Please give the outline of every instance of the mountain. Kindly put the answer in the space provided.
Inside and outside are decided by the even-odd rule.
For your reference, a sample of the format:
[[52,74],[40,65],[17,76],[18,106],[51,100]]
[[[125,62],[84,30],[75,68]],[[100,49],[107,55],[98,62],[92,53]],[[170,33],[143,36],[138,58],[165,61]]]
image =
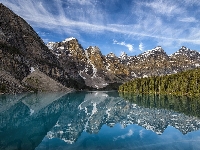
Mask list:
[[[200,67],[200,53],[194,50],[190,50],[190,49],[184,46],[182,46],[178,51],[171,55],[170,56],[170,57],[172,64],[173,67],[177,68],[177,70],[182,70],[182,69],[184,70],[191,69],[198,67]],[[184,69],[183,68],[184,68],[186,69]]]
[[[0,74],[1,78],[0,79],[0,93],[16,93],[33,90],[23,84],[21,81],[31,73],[31,68],[37,69],[54,80],[61,83],[62,85],[66,86],[70,85],[74,88],[85,87],[84,81],[79,75],[75,73],[73,77],[67,72],[61,66],[57,58],[48,48],[42,40],[28,23],[20,17],[15,14],[1,3],[0,4]],[[79,76],[79,80],[77,79]]]
[[[200,56],[199,52],[183,47],[175,53],[169,56],[164,51],[161,46],[158,46],[137,56],[129,56],[124,53],[118,58],[113,52],[106,55],[103,55],[98,47],[94,46],[90,46],[86,49],[83,48],[76,38],[71,37],[59,42],[52,42],[45,44],[42,40],[28,23],[9,9],[0,2],[0,93],[16,93],[34,90],[42,90],[32,86],[33,85],[38,85],[38,83],[27,82],[23,82],[25,78],[31,74],[36,76],[34,78],[39,77],[31,70],[38,70],[43,77],[45,76],[51,78],[52,80],[46,79],[53,82],[49,85],[57,85],[62,84],[62,86],[81,90],[81,89],[94,90],[108,90],[113,89],[117,90],[119,85],[131,79],[152,76],[158,76],[168,74],[173,74],[182,71],[200,67]],[[48,88],[47,85],[40,82],[42,87],[54,91],[53,88]]]
[[116,82],[121,83],[130,79],[128,73],[127,67],[123,64],[121,63],[119,58],[117,57],[112,53],[111,53],[106,56],[103,55],[98,47],[93,47],[91,46],[84,50],[82,46],[78,43],[78,40],[72,37],[68,38],[63,41],[59,42],[53,42],[47,43],[47,45],[53,54],[58,58],[59,62],[66,72],[70,71],[74,73],[71,74],[73,78],[78,72],[78,76],[84,79],[86,85],[93,88],[98,89],[105,87],[111,83],[115,83]]
[[[118,83],[120,84],[126,81],[136,78],[146,77],[153,76],[160,76],[169,74],[173,74],[178,72],[192,69],[200,67],[200,53],[194,50],[191,50],[183,46],[180,50],[171,55],[167,55],[160,45],[151,50],[146,51],[141,54],[137,56],[129,56],[123,52],[121,56],[117,57],[114,53],[110,53],[106,55],[103,55],[98,47],[93,47],[91,46],[85,49],[80,45],[77,39],[70,37],[61,42],[51,42],[46,44],[52,52],[58,59],[63,68],[72,67],[70,70],[73,70],[76,65],[76,70],[85,82],[86,85],[97,89],[105,88],[114,83]],[[69,61],[75,65],[73,66],[68,65]],[[112,86],[109,88],[113,88]]]

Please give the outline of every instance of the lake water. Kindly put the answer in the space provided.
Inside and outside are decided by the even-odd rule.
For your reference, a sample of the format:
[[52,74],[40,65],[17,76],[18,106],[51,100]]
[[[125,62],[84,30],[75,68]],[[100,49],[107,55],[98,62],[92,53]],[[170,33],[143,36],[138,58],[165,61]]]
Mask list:
[[149,149],[176,150],[192,150],[200,149],[200,100],[183,97],[164,96],[144,95],[120,95],[116,92],[101,92],[78,92],[66,94],[62,93],[48,93],[8,95],[0,95],[0,150],[7,150],[15,149],[24,150],[29,150],[33,149],[40,150],[82,150],[117,150],[138,149],[145,150]]

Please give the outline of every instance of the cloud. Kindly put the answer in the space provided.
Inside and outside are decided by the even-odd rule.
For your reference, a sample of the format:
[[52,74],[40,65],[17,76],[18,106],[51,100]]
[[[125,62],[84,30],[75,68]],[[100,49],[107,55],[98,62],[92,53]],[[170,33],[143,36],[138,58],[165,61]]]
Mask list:
[[141,139],[142,139],[144,135],[144,131],[146,130],[143,129],[139,131],[139,135]]
[[91,5],[92,4],[91,0],[70,0],[68,1],[75,4],[86,5]]
[[[125,9],[132,9],[131,14],[130,12],[131,19],[123,19],[128,14],[119,15],[111,14],[109,10],[105,10],[105,5],[103,5],[101,1],[95,0],[59,0],[51,1],[31,0],[27,1],[21,0],[0,0],[4,4],[10,8],[35,28],[41,28],[53,32],[57,34],[74,36],[79,39],[83,33],[88,35],[101,34],[111,38],[111,33],[117,37],[119,35],[124,38],[128,38],[129,41],[134,40],[142,41],[144,40],[153,41],[157,43],[164,43],[165,40],[169,45],[173,46],[173,42],[181,44],[187,42],[187,43],[200,45],[200,35],[199,25],[197,17],[198,8],[191,9],[191,6],[200,4],[198,0],[189,1],[187,0],[176,0],[178,1],[170,0],[166,1],[162,0],[154,0],[147,2],[137,0],[131,3],[129,8]],[[126,46],[130,51],[134,51],[133,44],[128,44],[124,42],[116,42],[115,44]],[[117,1],[110,1],[105,4],[112,6]],[[49,39],[48,35],[44,35],[43,39]],[[138,48],[142,50],[142,45]],[[193,15],[196,14],[196,19]],[[148,44],[144,43],[145,47]]]
[[142,51],[144,51],[144,46],[142,42],[140,42],[139,46],[139,50]]
[[133,131],[131,128],[128,133],[125,134],[114,138],[114,142],[115,141],[119,139],[126,139],[124,138],[128,137],[132,136],[134,132]]
[[145,6],[150,7],[156,14],[160,14],[170,16],[177,14],[179,14],[184,11],[180,8],[182,7],[177,6],[174,2],[169,0],[170,1],[157,0],[155,1],[153,1],[149,3],[145,3]]
[[113,44],[121,45],[127,47],[130,52],[133,52],[134,50],[133,45],[132,44],[128,44],[124,42],[119,42],[115,40],[113,40]]
[[194,17],[187,17],[185,18],[180,18],[179,21],[184,22],[190,23],[191,21],[191,23],[198,22]]

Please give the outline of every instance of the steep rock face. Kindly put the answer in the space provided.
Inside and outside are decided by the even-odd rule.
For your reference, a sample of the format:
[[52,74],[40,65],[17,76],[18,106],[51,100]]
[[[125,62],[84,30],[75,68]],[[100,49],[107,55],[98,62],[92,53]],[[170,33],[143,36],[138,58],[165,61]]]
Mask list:
[[[16,61],[14,63],[10,62],[11,64],[7,66],[2,65],[1,68],[2,68],[10,72],[17,78],[21,79],[25,77],[28,73],[29,69],[27,69],[31,66],[38,67],[42,70],[48,74],[53,74],[49,71],[52,69],[48,64],[50,63],[53,66],[59,66],[59,64],[57,60],[54,55],[50,52],[41,39],[32,28],[32,27],[21,18],[15,14],[10,10],[7,8],[2,4],[0,4],[0,27],[1,35],[0,39],[2,56],[9,55],[10,57],[14,57],[14,61]],[[16,62],[17,60],[19,64],[23,64],[22,69],[16,65],[16,72],[21,72],[21,74],[19,75],[15,75],[15,71],[10,71],[14,68],[13,67],[12,65],[17,64]],[[21,70],[17,70],[18,68]]]
[[[62,66],[55,55],[49,50],[42,40],[28,23],[20,17],[15,14],[9,9],[0,3],[0,73],[6,72],[7,74],[11,75],[13,79],[15,79],[15,83],[19,83],[18,86],[21,86],[20,83],[23,79],[30,74],[30,68],[32,67],[36,68],[44,73],[48,76],[60,82],[64,85],[69,87],[69,86],[74,88],[85,87],[84,80],[79,76],[78,71],[71,70],[67,72],[60,66]],[[2,75],[0,83],[2,88],[0,90],[1,93],[12,91],[13,88],[11,83],[10,85]],[[27,88],[23,88],[23,90],[16,90],[21,92],[29,90]],[[76,67],[73,63],[68,64]]]
[[86,85],[93,88],[98,89],[105,87],[111,83],[119,82],[120,83],[126,81],[129,74],[127,67],[121,63],[119,58],[115,56],[113,58],[110,54],[106,56],[103,55],[98,47],[93,47],[91,46],[84,50],[80,44],[79,44],[77,39],[73,38],[68,38],[61,42],[51,42],[47,44],[47,45],[52,52],[58,59],[61,65],[65,70],[67,72],[73,72],[75,73],[71,75],[74,77],[74,74],[79,74],[81,78],[76,78],[76,80],[80,80],[82,79],[84,80]]
[[0,94],[3,93],[20,93],[25,91],[28,89],[25,86],[20,83],[20,81],[15,78],[9,73],[5,71],[0,71]]
[[136,57],[134,57],[133,62],[135,63],[129,63],[131,64],[130,67],[132,71],[132,75],[135,77],[145,77],[149,76],[158,75],[166,74],[166,68],[168,65],[169,58],[167,54],[164,51],[161,46],[158,46],[154,48],[154,49],[146,51],[145,52],[141,54]]

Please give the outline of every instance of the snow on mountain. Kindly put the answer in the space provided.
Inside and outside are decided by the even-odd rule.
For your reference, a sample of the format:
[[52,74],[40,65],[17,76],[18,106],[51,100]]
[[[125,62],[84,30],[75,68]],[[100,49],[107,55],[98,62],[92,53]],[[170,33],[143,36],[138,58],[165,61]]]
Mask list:
[[169,56],[174,57],[184,56],[191,59],[193,59],[200,58],[200,53],[198,51],[194,50],[192,50],[184,46],[182,46],[178,51],[171,55]]
[[124,52],[123,51],[119,58],[122,60],[127,60],[128,59],[128,55]]
[[138,56],[137,58],[139,59],[144,58],[148,58],[149,56],[153,56],[161,54],[166,54],[167,55],[164,51],[161,46],[158,46],[154,48],[155,49],[145,51],[145,52],[139,55]]
[[55,42],[50,42],[46,44],[49,49],[53,50],[53,45],[54,47]]
[[110,57],[113,58],[117,56],[115,54],[111,52],[112,53],[107,54],[106,58],[107,57]]
[[76,41],[76,38],[72,37],[68,38],[67,38],[63,41],[61,42],[67,42],[75,39]]
[[49,48],[57,57],[62,64],[68,64],[67,61],[73,62],[74,66],[77,70],[79,77],[85,81],[86,85],[94,88],[99,89],[104,87],[108,85],[115,82],[120,83],[130,80],[134,78],[147,77],[154,75],[158,75],[173,74],[181,71],[195,68],[200,67],[200,56],[199,52],[190,49],[183,46],[175,53],[169,56],[166,53],[160,45],[151,50],[148,50],[142,53],[137,56],[129,56],[124,52],[118,57],[112,52],[106,55],[103,55],[98,47],[94,46],[90,46],[86,49],[83,49],[81,45],[79,44],[77,39],[70,37],[61,42],[51,42],[47,44]]

